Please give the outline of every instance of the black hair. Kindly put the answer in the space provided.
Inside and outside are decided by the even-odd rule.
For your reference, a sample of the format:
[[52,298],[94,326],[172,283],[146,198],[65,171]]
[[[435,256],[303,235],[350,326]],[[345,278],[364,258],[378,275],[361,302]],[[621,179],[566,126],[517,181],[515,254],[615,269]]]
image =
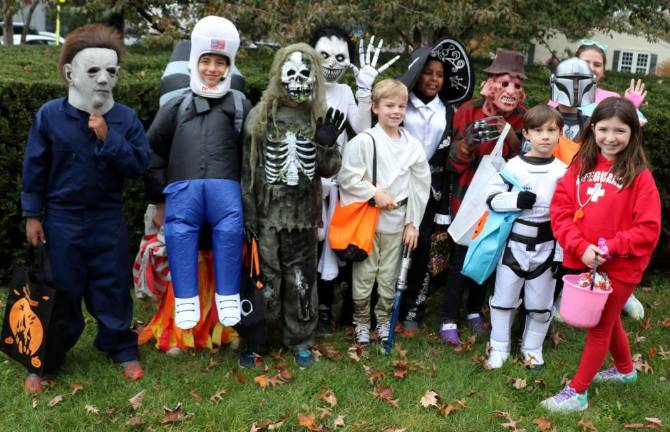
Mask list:
[[350,36],[348,32],[341,27],[337,25],[333,24],[323,26],[319,27],[314,30],[310,42],[310,44],[313,48],[319,40],[323,37],[329,38],[333,37],[344,40],[347,44],[350,57],[352,56],[353,52],[353,43]]

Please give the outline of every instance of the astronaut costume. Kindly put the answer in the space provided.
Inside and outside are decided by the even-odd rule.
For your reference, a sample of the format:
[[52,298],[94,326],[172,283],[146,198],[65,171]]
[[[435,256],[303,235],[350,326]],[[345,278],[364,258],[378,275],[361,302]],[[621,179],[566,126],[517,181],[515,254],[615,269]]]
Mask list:
[[[543,365],[542,344],[550,324],[555,281],[552,269],[553,263],[561,260],[562,254],[551,232],[549,207],[557,183],[566,171],[566,164],[555,158],[541,158],[520,155],[510,160],[505,169],[520,181],[525,190],[536,195],[535,202],[530,209],[523,209],[514,224],[508,241],[496,271],[495,290],[490,300],[491,330],[491,351],[488,363],[491,368],[500,368],[510,353],[510,331],[516,310],[521,303],[520,295],[523,287],[523,300],[527,317],[524,330],[521,351],[525,361],[536,366]],[[520,203],[523,193],[513,190],[499,175],[490,186],[487,202],[493,211],[517,211],[524,206]]]
[[[232,72],[240,41],[238,31],[230,21],[220,17],[209,16],[199,21],[193,29],[189,61],[190,75],[190,90],[165,102],[157,114],[147,134],[152,148],[152,155],[148,175],[145,179],[149,200],[153,202],[165,202],[165,237],[175,296],[175,324],[182,329],[192,329],[200,320],[200,306],[198,294],[198,240],[200,229],[205,221],[211,226],[216,284],[215,300],[220,323],[231,326],[240,321],[239,292],[243,234],[242,202],[240,185],[242,134],[243,122],[251,107],[241,92],[231,89]],[[199,58],[205,54],[218,54],[227,58],[229,64],[222,80],[216,86],[209,86],[201,79],[198,69]]]

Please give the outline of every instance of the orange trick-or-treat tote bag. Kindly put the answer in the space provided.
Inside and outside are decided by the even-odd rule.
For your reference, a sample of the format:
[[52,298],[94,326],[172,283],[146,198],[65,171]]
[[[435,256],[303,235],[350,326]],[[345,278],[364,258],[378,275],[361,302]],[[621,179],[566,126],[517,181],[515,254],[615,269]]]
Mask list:
[[[379,210],[375,205],[373,198],[368,201],[352,203],[343,207],[339,201],[330,222],[328,237],[331,248],[340,259],[347,261],[362,261],[368,257],[372,248]],[[376,149],[376,144],[373,136],[369,134],[372,139],[373,147],[373,163],[372,184],[376,185],[377,170]]]
[[9,291],[1,336],[0,349],[13,359],[25,366],[29,372],[43,375],[55,372],[59,369],[65,355],[65,340],[68,303],[66,291],[54,288],[45,246],[39,243],[36,253],[35,265],[31,267],[21,267],[16,270]]

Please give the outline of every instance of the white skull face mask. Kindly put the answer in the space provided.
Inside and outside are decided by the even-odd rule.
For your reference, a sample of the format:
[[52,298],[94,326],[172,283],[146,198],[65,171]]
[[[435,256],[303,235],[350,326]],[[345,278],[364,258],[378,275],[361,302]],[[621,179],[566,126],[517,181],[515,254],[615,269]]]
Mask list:
[[348,46],[346,41],[335,36],[326,37],[324,36],[318,40],[314,48],[323,58],[323,63],[322,68],[324,75],[326,81],[330,83],[338,81],[350,65],[350,60]]
[[281,71],[281,80],[289,98],[295,102],[301,103],[310,99],[316,79],[315,75],[316,71],[314,66],[301,52],[297,51],[290,54],[282,66]]
[[76,108],[89,113],[105,114],[114,106],[112,90],[118,81],[119,73],[118,56],[114,50],[106,48],[86,48],[76,54],[70,63],[64,65],[65,80],[69,83],[68,102]]

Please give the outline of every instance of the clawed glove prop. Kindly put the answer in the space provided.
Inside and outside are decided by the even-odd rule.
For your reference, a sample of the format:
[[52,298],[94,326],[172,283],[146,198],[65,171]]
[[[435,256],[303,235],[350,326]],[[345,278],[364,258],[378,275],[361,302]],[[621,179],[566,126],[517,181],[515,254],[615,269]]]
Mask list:
[[326,114],[325,119],[321,118],[317,119],[315,137],[315,141],[319,144],[325,147],[330,147],[334,145],[339,135],[344,131],[346,122],[344,114],[338,110],[333,110],[333,108],[329,108]]
[[[363,37],[361,38],[359,46],[359,53],[360,69],[356,67],[353,63],[350,66],[354,73],[358,89],[371,91],[375,78],[387,69],[398,60],[400,56],[395,57],[377,69],[376,67],[384,40],[382,38],[375,49],[374,44],[375,36],[372,36],[366,51]],[[372,50],[375,50],[372,59],[371,58]]]
[[481,142],[488,141],[492,141],[496,140],[500,137],[501,131],[499,124],[501,123],[502,117],[498,116],[489,116],[474,122],[466,127],[466,141],[469,135],[470,139],[473,144],[471,147],[475,146]]
[[532,209],[537,197],[535,193],[527,191],[520,191],[517,196],[517,208],[522,209]]

